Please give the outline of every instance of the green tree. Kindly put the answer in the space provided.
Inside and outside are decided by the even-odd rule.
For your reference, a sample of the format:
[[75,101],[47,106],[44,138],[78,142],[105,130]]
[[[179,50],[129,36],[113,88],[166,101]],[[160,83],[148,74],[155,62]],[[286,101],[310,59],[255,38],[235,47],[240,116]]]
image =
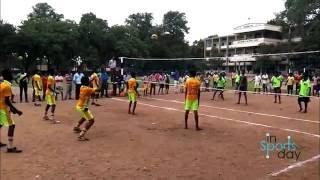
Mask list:
[[0,60],[0,64],[3,68],[5,66],[3,65],[10,66],[10,65],[11,62],[9,61],[11,54],[15,52],[16,48],[15,45],[17,37],[16,30],[16,28],[12,25],[7,23],[3,23],[0,20]]

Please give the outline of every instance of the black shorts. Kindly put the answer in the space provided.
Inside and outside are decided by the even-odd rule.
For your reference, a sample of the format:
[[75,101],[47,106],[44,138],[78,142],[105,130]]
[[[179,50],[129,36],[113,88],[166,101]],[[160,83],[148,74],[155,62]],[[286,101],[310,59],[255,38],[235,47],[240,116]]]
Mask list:
[[310,97],[298,97],[298,102],[309,102],[310,101]]
[[247,87],[244,86],[240,86],[239,89],[241,91],[247,91]]
[[218,87],[216,88],[217,90],[215,91],[223,91],[225,89],[222,87]]
[[164,84],[160,84],[160,88],[164,88]]
[[276,87],[275,89],[274,87],[274,93],[281,93],[281,88],[280,87]]
[[165,87],[167,89],[169,89],[169,84],[166,84]]

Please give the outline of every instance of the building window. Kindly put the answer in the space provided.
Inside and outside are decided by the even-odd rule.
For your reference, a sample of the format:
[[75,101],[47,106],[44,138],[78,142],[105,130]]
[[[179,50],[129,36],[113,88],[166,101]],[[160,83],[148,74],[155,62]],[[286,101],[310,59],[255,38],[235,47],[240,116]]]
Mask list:
[[222,46],[226,45],[225,44],[224,41],[221,45]]

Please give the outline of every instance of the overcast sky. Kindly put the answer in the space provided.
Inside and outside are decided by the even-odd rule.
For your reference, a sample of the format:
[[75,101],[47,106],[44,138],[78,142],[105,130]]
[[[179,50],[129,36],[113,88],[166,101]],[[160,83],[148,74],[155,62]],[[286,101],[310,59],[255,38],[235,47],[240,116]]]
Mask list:
[[46,2],[52,6],[57,12],[64,15],[66,19],[71,19],[79,22],[82,14],[89,12],[93,12],[100,18],[106,19],[110,26],[116,24],[123,24],[126,17],[133,13],[142,12],[149,12],[153,14],[154,19],[154,23],[160,24],[164,13],[170,10],[176,10],[186,13],[188,24],[190,28],[190,32],[187,36],[187,40],[191,42],[214,34],[227,34],[231,33],[233,28],[249,22],[248,17],[251,23],[264,23],[273,18],[275,13],[282,11],[284,8],[284,0],[196,0],[110,0],[48,0],[44,1],[34,0],[0,0],[2,3],[2,19],[15,25],[19,25],[22,20],[26,19],[28,13],[32,12],[32,6],[40,2]]

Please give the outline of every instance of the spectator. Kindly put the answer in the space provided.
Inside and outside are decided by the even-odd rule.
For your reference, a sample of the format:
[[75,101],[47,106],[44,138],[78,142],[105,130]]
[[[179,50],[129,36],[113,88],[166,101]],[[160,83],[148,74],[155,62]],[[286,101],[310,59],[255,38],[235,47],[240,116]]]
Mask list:
[[105,96],[106,97],[108,98],[109,97],[108,92],[108,78],[109,80],[108,74],[105,69],[102,69],[101,76],[101,97]]
[[79,98],[80,93],[81,81],[82,77],[84,77],[84,75],[80,70],[79,68],[76,73],[75,73],[73,77],[73,81],[76,87],[75,92],[75,97],[77,101]]
[[73,73],[69,72],[65,74],[64,78],[66,86],[65,99],[65,100],[69,99],[70,101],[72,98],[72,83],[73,79],[72,74]]
[[[59,92],[60,96],[61,94],[61,100],[65,99],[62,97],[64,97],[63,94],[64,88],[63,90],[63,85],[64,77],[60,74],[62,73],[58,73],[55,77],[56,85],[56,91]],[[59,95],[56,95],[55,99],[56,98],[57,101],[57,96]]]
[[42,88],[43,92],[43,96],[42,99],[45,100],[47,85],[47,80],[48,78],[47,73],[43,73],[42,79],[42,83],[43,89]]
[[20,91],[20,104],[22,101],[23,93],[24,91],[25,98],[25,102],[28,103],[28,83],[29,79],[28,78],[28,74],[25,72],[22,72],[18,73],[15,79],[16,83],[19,85]]

